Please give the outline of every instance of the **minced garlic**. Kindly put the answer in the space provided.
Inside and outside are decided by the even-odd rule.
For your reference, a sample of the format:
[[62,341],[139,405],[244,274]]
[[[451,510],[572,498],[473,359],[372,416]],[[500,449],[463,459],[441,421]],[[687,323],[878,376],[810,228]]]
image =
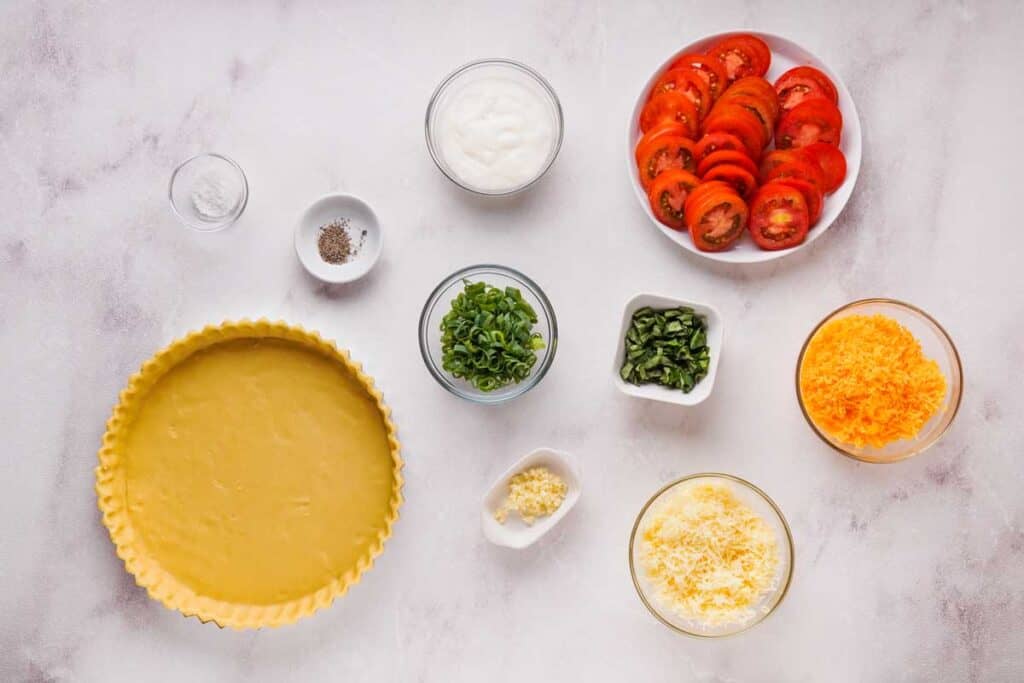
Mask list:
[[646,515],[640,533],[639,559],[644,575],[661,603],[684,618],[712,625],[743,622],[754,615],[754,607],[766,593],[776,588],[779,557],[776,535],[766,521],[742,501],[726,485],[705,483],[682,486],[666,494]]
[[494,513],[495,519],[500,523],[504,524],[510,511],[516,511],[526,524],[531,525],[535,522],[537,517],[551,515],[560,507],[566,497],[567,485],[561,478],[545,467],[539,466],[528,469],[513,476],[510,481],[508,497]]
[[924,355],[920,344],[910,331],[891,318],[877,314],[869,316],[852,315],[830,321],[821,327],[808,344],[800,369],[800,394],[809,417],[821,430],[842,442],[858,446],[881,447],[893,441],[915,437],[941,406],[946,395],[946,380],[937,363]]

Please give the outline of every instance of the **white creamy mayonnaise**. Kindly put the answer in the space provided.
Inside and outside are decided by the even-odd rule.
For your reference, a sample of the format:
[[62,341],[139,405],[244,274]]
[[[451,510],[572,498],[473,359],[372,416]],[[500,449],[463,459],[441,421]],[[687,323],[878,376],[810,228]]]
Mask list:
[[550,101],[538,86],[517,81],[505,76],[495,75],[481,77],[462,86],[448,97],[437,113],[435,139],[444,164],[464,184],[472,188],[490,192],[511,191],[533,180],[543,171],[556,142],[556,122]]

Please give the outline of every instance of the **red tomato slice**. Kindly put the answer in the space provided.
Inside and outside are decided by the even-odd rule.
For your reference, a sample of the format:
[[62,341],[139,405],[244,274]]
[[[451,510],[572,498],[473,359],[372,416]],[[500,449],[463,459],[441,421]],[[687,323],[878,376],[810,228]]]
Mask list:
[[818,165],[800,154],[797,159],[776,165],[764,176],[764,182],[785,178],[798,178],[806,180],[822,191],[825,185],[824,173]]
[[641,131],[645,133],[660,123],[669,122],[676,122],[686,126],[691,138],[697,137],[699,122],[697,109],[689,98],[681,93],[673,91],[658,93],[650,99],[642,110],[639,123]]
[[774,88],[764,77],[750,76],[738,80],[728,88],[725,95],[740,94],[751,95],[760,99],[770,110],[773,121],[777,118],[780,112],[778,97]]
[[774,86],[783,110],[789,110],[806,100],[817,98],[823,98],[834,104],[838,104],[838,95],[835,86],[829,77],[816,68],[808,66],[798,66],[789,70],[779,77]]
[[728,107],[738,107],[749,111],[758,122],[765,144],[772,139],[775,120],[769,105],[759,96],[746,93],[734,93],[731,86],[716,104],[716,109],[720,111]]
[[841,137],[842,117],[838,108],[830,102],[820,97],[803,101],[782,115],[776,131],[776,147],[780,149],[795,147],[805,147],[818,141],[838,146]]
[[753,196],[757,188],[757,181],[755,175],[736,164],[722,164],[714,167],[701,176],[703,180],[708,181],[720,180],[730,184],[742,198],[749,200]]
[[700,179],[691,173],[682,170],[673,169],[664,172],[657,176],[651,186],[648,196],[653,213],[658,220],[670,228],[676,230],[684,230],[686,226],[685,222],[684,209],[685,202],[691,191],[700,184]]
[[755,36],[747,34],[740,34],[726,37],[711,47],[707,52],[721,62],[726,70],[729,80],[735,80],[748,76],[763,76],[769,69],[771,58],[771,51],[765,42]]
[[[686,224],[696,247],[703,251],[721,251],[727,249],[738,240],[746,227],[748,215],[748,206],[727,184],[709,183],[700,186],[693,191],[687,199],[684,209]],[[709,187],[709,189],[699,192],[702,188]]]
[[823,189],[825,193],[832,193],[842,184],[846,177],[847,165],[843,153],[835,146],[825,143],[815,143],[799,149],[801,153],[818,165],[822,169],[824,177]]
[[780,183],[792,187],[797,190],[802,194],[807,205],[809,217],[809,226],[812,227],[817,224],[822,214],[824,198],[821,189],[809,181],[802,178],[790,177],[784,177],[770,182],[775,183]]
[[759,168],[759,176],[763,182],[767,182],[768,174],[776,167],[784,163],[803,162],[807,160],[796,149],[788,150],[779,150],[775,149],[768,152],[761,160]]
[[670,66],[670,70],[685,66],[694,68],[701,77],[707,82],[712,95],[712,100],[717,99],[726,88],[728,80],[728,76],[726,70],[718,60],[708,55],[693,53],[680,56]]
[[746,148],[741,139],[732,134],[721,132],[714,132],[703,135],[697,143],[696,148],[698,160],[702,159],[711,154],[717,151],[726,150],[734,150],[746,153]]
[[733,150],[721,150],[711,153],[700,159],[699,150],[697,155],[699,160],[696,174],[702,177],[710,170],[716,166],[724,164],[730,164],[738,166],[742,168],[752,175],[756,177],[758,173],[758,168],[745,152]]
[[708,83],[694,67],[685,66],[667,71],[656,82],[651,92],[651,97],[661,92],[676,91],[685,95],[693,102],[701,117],[705,116],[710,110],[712,105],[712,95]]
[[645,191],[649,189],[655,178],[663,172],[673,169],[685,170],[692,173],[696,171],[696,160],[694,143],[687,138],[681,136],[663,135],[639,147],[637,151],[638,169],[641,183]]
[[798,245],[804,241],[809,230],[808,209],[802,194],[793,188],[779,183],[768,183],[759,189],[750,207],[749,228],[755,243],[761,248],[767,250],[778,250],[790,248]]
[[762,126],[755,114],[745,108],[724,103],[724,106],[716,106],[705,120],[703,124],[704,133],[722,132],[732,134],[741,140],[749,156],[753,159],[758,159],[766,142]]
[[656,126],[644,134],[638,142],[635,151],[635,155],[638,166],[641,165],[640,156],[640,151],[649,141],[665,136],[673,136],[688,137],[688,130],[686,126],[673,122],[668,122]]

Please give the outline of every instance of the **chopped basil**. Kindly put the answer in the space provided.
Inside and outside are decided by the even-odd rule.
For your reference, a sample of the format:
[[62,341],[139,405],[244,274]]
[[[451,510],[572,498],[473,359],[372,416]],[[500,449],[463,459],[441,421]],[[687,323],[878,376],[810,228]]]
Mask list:
[[710,350],[707,344],[706,324],[703,318],[687,307],[659,310],[645,307],[635,312],[625,338],[625,359],[620,371],[621,378],[626,382],[637,385],[656,383],[688,393],[706,376],[710,361]]

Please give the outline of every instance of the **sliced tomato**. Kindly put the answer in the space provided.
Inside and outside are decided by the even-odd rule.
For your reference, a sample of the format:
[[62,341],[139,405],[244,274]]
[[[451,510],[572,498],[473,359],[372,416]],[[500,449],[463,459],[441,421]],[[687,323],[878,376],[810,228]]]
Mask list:
[[842,184],[846,177],[847,167],[845,156],[837,147],[826,143],[816,143],[800,148],[800,152],[819,166],[823,172],[824,180],[823,189],[825,193],[832,193]]
[[752,237],[759,247],[766,250],[777,250],[790,248],[798,245],[804,241],[809,229],[808,209],[802,193],[791,187],[780,183],[768,183],[759,189],[750,207],[749,226]]
[[716,166],[724,164],[730,164],[738,166],[742,168],[752,175],[756,177],[758,173],[758,168],[745,152],[733,150],[718,150],[700,159],[699,150],[697,155],[699,160],[697,170],[697,175],[703,177],[708,171]]
[[767,182],[767,176],[774,168],[784,163],[799,162],[803,162],[807,160],[796,149],[784,150],[775,149],[770,151],[763,156],[760,162],[759,169],[759,176],[762,182]]
[[782,149],[794,147],[805,147],[818,141],[838,146],[841,137],[842,123],[842,116],[837,106],[822,98],[817,98],[803,101],[782,115],[776,130],[776,147]]
[[771,58],[771,53],[767,44],[761,39],[749,34],[738,34],[724,38],[710,48],[707,52],[721,62],[725,68],[730,82],[748,76],[763,76],[769,69]]
[[760,97],[749,93],[734,93],[732,88],[730,87],[715,106],[720,111],[728,107],[739,107],[750,112],[759,124],[765,145],[772,139],[775,122],[770,106]]
[[743,107],[730,105],[727,103],[723,106],[716,105],[703,123],[703,130],[705,134],[709,133],[722,132],[732,134],[741,140],[749,156],[753,159],[758,159],[766,142],[762,126],[756,115]]
[[697,137],[699,126],[699,119],[697,109],[689,98],[683,94],[675,91],[670,91],[657,94],[650,99],[642,110],[639,123],[641,131],[645,133],[657,125],[667,122],[675,122],[686,126],[691,138]]
[[647,191],[656,177],[663,172],[674,169],[686,170],[692,173],[696,173],[696,160],[694,143],[687,138],[681,136],[663,135],[639,147],[637,151],[638,168],[641,184]]
[[684,66],[666,71],[656,82],[651,92],[652,97],[660,92],[675,91],[684,94],[693,102],[701,117],[706,116],[710,110],[713,102],[710,87],[701,74],[694,67]]
[[667,122],[656,126],[644,134],[638,142],[635,151],[635,155],[638,166],[641,165],[640,156],[640,151],[649,141],[665,136],[672,136],[689,137],[687,126],[673,122]]
[[798,66],[787,71],[777,79],[774,87],[783,110],[789,110],[806,100],[817,98],[823,98],[834,104],[838,104],[838,94],[834,84],[829,77],[816,68],[808,66]]
[[746,148],[741,139],[729,133],[721,132],[712,132],[702,136],[696,145],[696,149],[698,161],[717,151],[728,150],[740,151],[746,154]]
[[718,98],[728,85],[728,75],[722,64],[715,58],[704,54],[690,53],[679,56],[670,66],[670,70],[685,66],[694,68],[709,86],[713,100]]
[[780,183],[797,189],[803,196],[807,205],[809,217],[809,226],[812,227],[817,224],[821,216],[823,209],[824,197],[821,189],[809,181],[802,178],[790,177],[785,177],[770,181],[773,183]]
[[658,220],[667,226],[675,230],[684,230],[686,226],[685,222],[684,209],[685,202],[691,191],[699,185],[701,181],[698,177],[687,171],[674,169],[663,172],[657,176],[651,186],[648,196],[653,213]]
[[710,169],[706,174],[702,174],[702,179],[709,181],[719,180],[727,183],[732,186],[741,197],[748,200],[752,197],[757,188],[757,181],[755,175],[739,165],[731,164],[721,164]]
[[780,164],[771,169],[763,178],[764,183],[786,178],[796,178],[808,181],[822,192],[825,184],[823,172],[819,166],[801,155],[797,160]]
[[774,88],[765,78],[757,76],[750,76],[738,80],[727,89],[726,94],[746,94],[759,98],[769,109],[773,120],[777,119],[780,112],[778,97]]
[[684,207],[685,219],[692,239],[697,248],[704,251],[721,251],[727,249],[739,239],[746,227],[748,215],[748,208],[745,202],[725,183],[705,183],[691,192]]

